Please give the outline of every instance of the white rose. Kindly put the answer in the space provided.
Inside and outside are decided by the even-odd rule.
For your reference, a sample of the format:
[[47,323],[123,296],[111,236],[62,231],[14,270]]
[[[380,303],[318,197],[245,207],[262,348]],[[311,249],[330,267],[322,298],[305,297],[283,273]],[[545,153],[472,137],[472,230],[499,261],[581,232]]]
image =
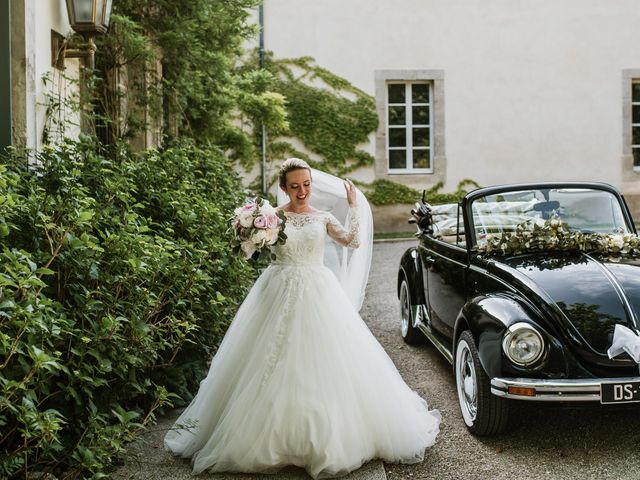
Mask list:
[[252,235],[250,239],[254,244],[259,245],[263,245],[266,240],[267,236],[267,230],[263,229],[257,229]]
[[265,215],[265,216],[270,214],[275,215],[276,213],[276,209],[272,206],[270,204],[266,199],[263,204],[260,208],[260,210],[261,214]]
[[250,258],[255,252],[256,248],[254,244],[251,240],[248,240],[241,243],[241,248],[244,253],[246,258]]
[[612,247],[618,247],[616,248],[622,249],[624,245],[624,240],[622,236],[620,235],[611,235],[609,241],[609,245]]
[[266,240],[267,244],[271,245],[275,244],[278,238],[279,229],[267,229],[263,231],[267,232],[266,233]]
[[243,211],[239,214],[238,218],[240,225],[247,228],[252,226],[253,224],[253,215],[251,211]]

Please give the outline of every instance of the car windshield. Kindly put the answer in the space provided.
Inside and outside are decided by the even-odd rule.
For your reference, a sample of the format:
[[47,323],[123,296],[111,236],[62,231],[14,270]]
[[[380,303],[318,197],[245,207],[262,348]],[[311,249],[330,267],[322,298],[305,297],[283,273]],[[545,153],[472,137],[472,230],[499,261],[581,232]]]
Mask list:
[[628,233],[629,231],[624,219],[623,211],[617,197],[608,191],[582,188],[555,188],[529,189],[490,194],[476,199],[471,204],[473,228],[478,246],[485,243],[487,235],[498,234],[503,232],[514,231],[517,225],[527,223],[532,225],[557,216],[570,230],[577,230],[587,233]]

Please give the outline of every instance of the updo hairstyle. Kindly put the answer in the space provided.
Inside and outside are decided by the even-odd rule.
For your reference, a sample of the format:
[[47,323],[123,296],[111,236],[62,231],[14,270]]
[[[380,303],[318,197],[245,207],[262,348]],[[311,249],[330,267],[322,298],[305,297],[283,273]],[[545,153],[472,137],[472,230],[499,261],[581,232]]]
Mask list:
[[284,161],[280,168],[279,175],[279,184],[281,188],[286,189],[286,175],[290,172],[295,170],[304,169],[308,170],[311,175],[311,168],[308,163],[303,160],[298,158],[292,157]]

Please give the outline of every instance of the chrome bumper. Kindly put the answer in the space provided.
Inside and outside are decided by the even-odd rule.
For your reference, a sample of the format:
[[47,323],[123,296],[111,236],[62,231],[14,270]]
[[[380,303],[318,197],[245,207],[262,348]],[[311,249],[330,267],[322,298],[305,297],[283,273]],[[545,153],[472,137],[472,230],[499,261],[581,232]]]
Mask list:
[[[575,379],[537,379],[515,378],[492,378],[491,383],[491,393],[499,397],[523,400],[565,402],[583,402],[594,401],[599,402],[601,398],[601,384],[610,383],[640,382],[640,377],[627,377],[621,378]],[[531,389],[535,389],[535,394],[527,396],[509,393],[509,387]]]

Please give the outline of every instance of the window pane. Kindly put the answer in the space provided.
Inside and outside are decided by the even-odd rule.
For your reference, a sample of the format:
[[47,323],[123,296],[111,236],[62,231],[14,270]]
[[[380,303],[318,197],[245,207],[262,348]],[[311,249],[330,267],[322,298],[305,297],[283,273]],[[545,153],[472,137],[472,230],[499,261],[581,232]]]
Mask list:
[[636,83],[632,84],[632,101],[635,102],[640,102],[640,83]]
[[388,103],[405,103],[405,84],[389,84],[388,87]]
[[427,84],[412,84],[412,103],[429,103],[429,89]]
[[406,130],[403,128],[389,128],[389,147],[401,147],[406,146]]
[[398,169],[402,168],[402,169],[406,168],[406,150],[389,150],[389,165],[391,169]]
[[413,168],[430,168],[430,149],[423,149],[419,150],[415,149],[413,151]]
[[418,106],[412,108],[412,123],[415,125],[428,125],[430,120],[429,115],[429,106]]
[[406,125],[406,106],[389,106],[389,125]]
[[632,116],[632,123],[640,123],[640,105],[635,105],[631,108],[633,109]]
[[429,141],[429,128],[413,128],[413,146],[429,146],[430,142]]
[[640,127],[633,127],[632,130],[632,144],[640,146]]
[[634,167],[640,167],[640,148],[635,148],[633,149]]

